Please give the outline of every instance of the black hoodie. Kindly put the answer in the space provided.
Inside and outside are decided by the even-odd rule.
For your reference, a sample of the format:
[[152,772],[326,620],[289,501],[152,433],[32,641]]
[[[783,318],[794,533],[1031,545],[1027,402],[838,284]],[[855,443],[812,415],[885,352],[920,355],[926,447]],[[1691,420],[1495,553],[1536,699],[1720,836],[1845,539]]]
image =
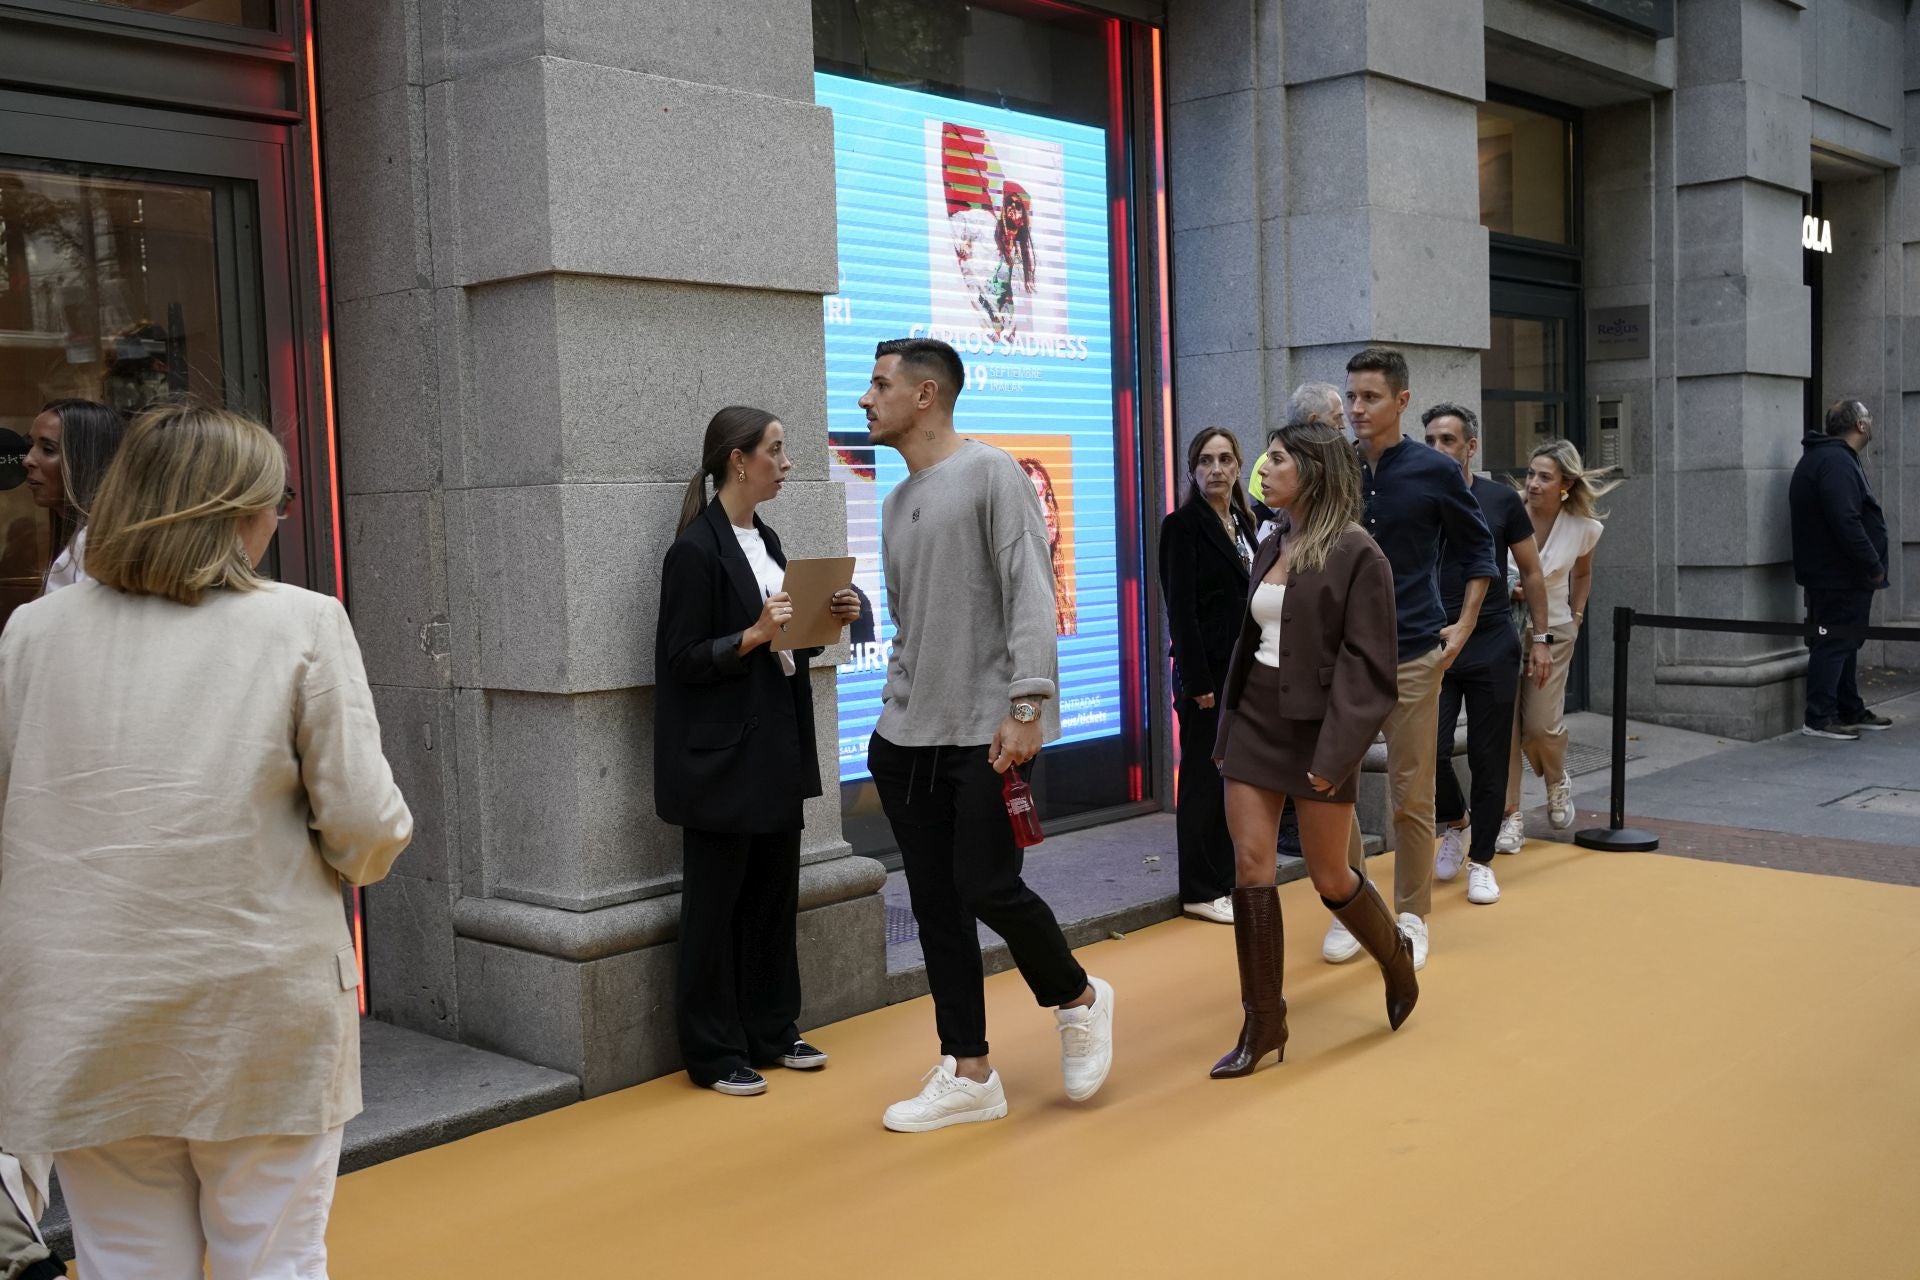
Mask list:
[[1803,439],[1803,456],[1791,477],[1789,497],[1795,579],[1800,586],[1819,589],[1862,590],[1887,586],[1888,541],[1885,519],[1854,449],[1843,438],[1810,431]]

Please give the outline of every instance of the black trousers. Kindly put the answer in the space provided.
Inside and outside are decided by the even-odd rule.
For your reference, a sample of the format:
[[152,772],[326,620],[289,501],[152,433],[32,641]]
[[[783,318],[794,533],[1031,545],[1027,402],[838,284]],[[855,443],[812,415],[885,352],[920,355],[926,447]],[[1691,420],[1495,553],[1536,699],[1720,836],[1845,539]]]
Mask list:
[[[1857,686],[1857,657],[1862,641],[1819,635],[1809,640],[1805,724],[1821,728],[1835,722],[1853,723],[1867,711]],[[1869,623],[1873,591],[1866,589],[1833,590],[1809,588],[1805,590],[1807,619],[1810,624],[1863,626]]]
[[[1510,630],[1475,634],[1443,677],[1439,694],[1434,817],[1439,824],[1452,825],[1471,812],[1470,859],[1490,864],[1504,811],[1521,659],[1518,636]],[[1471,805],[1462,793],[1452,761],[1455,726],[1463,701],[1468,715],[1468,761],[1471,778]]]
[[1003,778],[990,767],[985,744],[903,748],[874,733],[869,743],[869,768],[900,851],[924,955],[942,1053],[958,1057],[987,1056],[984,978],[976,922],[984,923],[1006,941],[1016,965],[1040,1005],[1054,1007],[1076,1000],[1088,986],[1085,970],[1077,963],[1050,907],[1021,880],[1024,855],[1013,838],[1002,794]]
[[1181,697],[1176,702],[1181,761],[1176,817],[1179,899],[1183,903],[1205,902],[1230,894],[1235,886],[1235,857],[1225,815],[1224,782],[1211,758],[1219,723],[1219,707],[1199,708],[1191,698]]
[[686,1070],[696,1084],[709,1085],[738,1069],[773,1064],[798,1038],[796,1023],[802,1000],[796,941],[800,831],[742,835],[683,829],[684,870],[676,977],[677,1027]]

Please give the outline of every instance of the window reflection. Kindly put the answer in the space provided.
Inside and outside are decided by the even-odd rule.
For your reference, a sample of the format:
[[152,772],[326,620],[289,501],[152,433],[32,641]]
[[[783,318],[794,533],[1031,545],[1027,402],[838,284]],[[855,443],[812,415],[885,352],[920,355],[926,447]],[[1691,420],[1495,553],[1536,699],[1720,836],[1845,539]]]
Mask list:
[[24,456],[30,424],[48,401],[70,397],[102,401],[131,414],[163,397],[186,393],[213,404],[225,403],[212,192],[203,188],[48,170],[0,161],[0,617],[36,593],[49,556],[47,518],[33,504],[25,486]]
[[1571,243],[1569,184],[1572,124],[1565,120],[1505,103],[1487,102],[1479,108],[1478,139],[1481,222],[1490,232],[1558,244]]
[[120,8],[268,31],[274,30],[274,0],[92,0],[92,2]]

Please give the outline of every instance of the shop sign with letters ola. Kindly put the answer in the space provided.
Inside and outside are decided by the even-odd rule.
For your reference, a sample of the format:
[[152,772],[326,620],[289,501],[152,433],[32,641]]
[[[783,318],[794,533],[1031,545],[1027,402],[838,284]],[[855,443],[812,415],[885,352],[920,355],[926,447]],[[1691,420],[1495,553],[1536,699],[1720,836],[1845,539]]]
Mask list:
[[1833,252],[1831,222],[1808,214],[1803,219],[1801,231],[1803,249],[1831,254]]

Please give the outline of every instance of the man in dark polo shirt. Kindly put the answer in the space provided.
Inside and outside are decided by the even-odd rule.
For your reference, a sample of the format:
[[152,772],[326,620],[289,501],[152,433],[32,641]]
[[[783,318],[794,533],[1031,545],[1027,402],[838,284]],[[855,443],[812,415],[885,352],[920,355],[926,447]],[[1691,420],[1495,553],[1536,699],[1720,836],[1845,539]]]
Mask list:
[[[1397,706],[1386,721],[1390,805],[1395,839],[1395,907],[1401,928],[1411,939],[1416,970],[1426,963],[1434,854],[1434,787],[1438,698],[1443,671],[1457,658],[1476,627],[1481,604],[1490,584],[1505,573],[1493,562],[1492,539],[1455,461],[1402,433],[1401,418],[1410,400],[1408,365],[1399,351],[1369,346],[1347,363],[1348,422],[1360,449],[1365,526],[1390,561],[1395,581],[1399,654]],[[1436,571],[1443,543],[1468,584],[1458,618],[1450,622],[1440,600]],[[1323,959],[1339,964],[1361,953],[1357,940],[1335,919],[1323,943]],[[1364,852],[1357,820],[1350,834],[1349,862],[1364,875]]]
[[[1498,902],[1501,891],[1492,866],[1502,820],[1523,650],[1502,590],[1483,603],[1473,635],[1443,676],[1437,714],[1436,814],[1442,833],[1433,873],[1440,882],[1452,882],[1470,857],[1468,900],[1481,906]],[[1505,566],[1511,554],[1532,621],[1525,670],[1538,687],[1544,687],[1553,662],[1549,644],[1530,640],[1548,632],[1546,596],[1533,526],[1521,496],[1512,486],[1472,472],[1479,445],[1479,424],[1471,408],[1442,402],[1421,415],[1427,445],[1455,460],[1491,532],[1494,565]],[[1438,572],[1442,607],[1453,617],[1462,610],[1467,586],[1458,561],[1443,554]],[[1467,711],[1471,804],[1463,797],[1451,760],[1456,721],[1463,702]]]

